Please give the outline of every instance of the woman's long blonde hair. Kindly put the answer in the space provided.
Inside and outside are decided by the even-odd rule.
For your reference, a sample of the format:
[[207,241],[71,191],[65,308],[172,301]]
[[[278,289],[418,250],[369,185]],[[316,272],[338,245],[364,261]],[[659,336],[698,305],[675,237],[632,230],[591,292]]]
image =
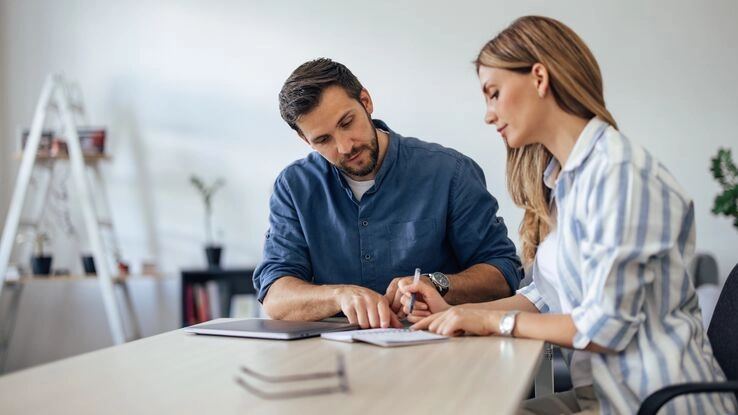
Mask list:
[[[593,55],[581,38],[571,29],[555,19],[538,16],[526,16],[517,19],[482,48],[475,62],[477,69],[482,66],[504,69],[525,73],[529,72],[535,63],[540,63],[547,68],[549,75],[549,86],[558,106],[568,113],[587,119],[597,116],[617,128],[616,122],[605,106],[601,72]],[[549,205],[550,189],[543,183],[543,173],[553,156],[542,144],[532,144],[517,148],[507,147],[507,180],[508,190],[515,204],[525,210],[519,231],[521,237],[523,262],[526,267],[532,263],[539,244],[555,225]]]

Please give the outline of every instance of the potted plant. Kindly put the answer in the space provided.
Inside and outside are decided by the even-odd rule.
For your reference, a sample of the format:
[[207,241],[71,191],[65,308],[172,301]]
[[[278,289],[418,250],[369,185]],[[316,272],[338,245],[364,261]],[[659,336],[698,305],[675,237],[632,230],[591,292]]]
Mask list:
[[33,238],[34,244],[34,253],[31,257],[31,267],[34,275],[49,275],[51,272],[52,256],[44,254],[44,245],[51,240],[49,236],[46,232],[37,232]]
[[210,186],[206,185],[204,181],[196,175],[192,175],[189,180],[199,192],[203,200],[205,208],[205,222],[206,240],[205,251],[209,267],[219,267],[223,247],[216,242],[213,236],[212,217],[212,200],[213,196],[217,190],[224,186],[225,182],[223,178],[217,178]]
[[96,274],[96,270],[95,266],[94,257],[92,254],[83,254],[82,257],[83,272],[87,275]]
[[731,150],[720,147],[716,156],[711,159],[711,171],[713,176],[722,187],[722,192],[716,196],[713,204],[712,213],[718,215],[724,215],[732,218],[734,227],[738,230],[738,169],[732,159]]

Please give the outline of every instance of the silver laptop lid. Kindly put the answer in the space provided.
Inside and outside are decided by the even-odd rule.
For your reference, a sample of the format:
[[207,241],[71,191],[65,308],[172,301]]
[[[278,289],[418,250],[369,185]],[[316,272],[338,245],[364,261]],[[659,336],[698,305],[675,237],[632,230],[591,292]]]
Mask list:
[[198,325],[184,328],[185,331],[198,334],[256,338],[289,340],[317,336],[324,332],[328,332],[357,329],[359,325],[339,322],[326,322],[294,321],[263,319],[241,319],[232,321],[203,323]]

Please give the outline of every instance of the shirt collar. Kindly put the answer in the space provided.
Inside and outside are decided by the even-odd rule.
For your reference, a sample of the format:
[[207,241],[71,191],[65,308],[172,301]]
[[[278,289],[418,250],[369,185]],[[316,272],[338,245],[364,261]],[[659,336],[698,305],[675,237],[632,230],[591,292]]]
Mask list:
[[[398,156],[399,140],[399,135],[389,128],[387,124],[383,121],[378,119],[372,119],[373,126],[388,133],[388,146],[382,162],[382,164],[374,179],[374,188],[377,189],[380,185],[384,177],[395,162]],[[336,166],[330,165],[338,178],[341,185],[347,192],[351,192],[350,187],[346,181],[342,172],[336,167]]]
[[558,161],[553,157],[544,171],[543,178],[544,183],[548,188],[553,189],[555,185],[558,174],[560,170],[560,165]]
[[591,153],[596,143],[609,124],[600,118],[593,117],[586,125],[580,134],[575,143],[563,169],[556,158],[552,158],[544,172],[544,183],[550,188],[554,188],[559,171],[566,172],[574,170],[580,166]]
[[373,123],[375,127],[388,133],[388,144],[386,152],[382,161],[382,164],[375,177],[375,188],[378,188],[389,170],[391,169],[397,159],[399,150],[398,151],[399,145],[399,135],[390,129],[384,121],[377,119],[372,119]]
[[576,169],[582,164],[592,151],[597,141],[609,124],[599,118],[593,117],[587,124],[578,137],[563,169],[563,171],[570,171]]

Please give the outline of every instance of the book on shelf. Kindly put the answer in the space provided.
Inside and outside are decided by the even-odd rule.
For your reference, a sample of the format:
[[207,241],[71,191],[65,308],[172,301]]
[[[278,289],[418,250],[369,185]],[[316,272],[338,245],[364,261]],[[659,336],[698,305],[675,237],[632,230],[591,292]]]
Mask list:
[[209,302],[206,289],[203,284],[198,284],[195,286],[196,296],[197,314],[197,318],[198,322],[210,320],[209,315]]
[[185,304],[185,320],[187,325],[192,325],[197,323],[194,310],[194,292],[192,284],[186,284],[184,288]]
[[223,317],[222,308],[222,304],[221,288],[223,284],[219,284],[218,280],[210,280],[205,283],[207,297],[209,301],[209,313],[210,319],[220,318]]
[[202,284],[188,284],[184,286],[185,304],[185,320],[188,326],[189,325],[197,324],[210,319],[210,302],[208,295],[207,288]]
[[202,282],[184,283],[182,294],[184,299],[183,318],[183,324],[191,325],[218,318],[226,317],[235,318],[246,318],[257,317],[261,315],[260,307],[255,294],[234,294],[233,288],[227,280],[212,279]]

